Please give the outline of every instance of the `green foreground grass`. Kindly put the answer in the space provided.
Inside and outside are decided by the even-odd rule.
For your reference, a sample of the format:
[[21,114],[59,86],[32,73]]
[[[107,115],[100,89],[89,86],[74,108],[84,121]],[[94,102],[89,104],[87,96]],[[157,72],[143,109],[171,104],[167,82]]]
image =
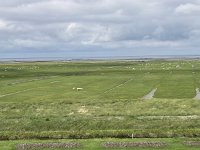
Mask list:
[[[137,142],[152,141],[150,142],[157,141],[164,142],[168,145],[166,147],[162,148],[141,148],[137,147],[133,148],[111,148],[113,150],[122,150],[126,149],[139,150],[179,150],[197,150],[200,148],[198,147],[187,146],[183,145],[184,140],[185,141],[194,141],[200,140],[200,139],[181,138],[166,138],[158,139],[156,138],[152,139],[148,139],[142,138],[144,139],[96,139],[78,140],[44,140],[29,140],[11,141],[0,141],[0,149],[3,150],[15,150],[15,145],[19,144],[20,143],[50,143],[54,142],[58,143],[67,142],[77,142],[81,144],[81,148],[77,148],[77,150],[105,150],[110,148],[104,148],[103,149],[102,143],[107,142]],[[53,150],[62,150],[60,149],[50,149]],[[42,150],[48,150],[46,149],[39,149]]]
[[[69,139],[104,138],[112,137],[119,138],[129,138],[132,133],[136,137],[152,137],[156,138],[163,137],[200,137],[200,101],[192,99],[196,94],[195,88],[200,88],[200,61],[149,61],[143,62],[125,61],[91,62],[88,61],[84,62],[43,62],[21,63],[0,63],[0,140],[28,139]],[[141,98],[155,88],[157,89],[153,100],[142,100]],[[81,91],[73,90],[73,88],[84,88]]]

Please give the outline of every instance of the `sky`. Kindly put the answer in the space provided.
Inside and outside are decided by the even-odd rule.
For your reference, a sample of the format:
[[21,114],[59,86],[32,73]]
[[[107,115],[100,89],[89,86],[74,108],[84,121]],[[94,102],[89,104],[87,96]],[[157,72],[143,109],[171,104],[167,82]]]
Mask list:
[[111,57],[136,56],[159,55],[200,55],[200,0],[0,0],[0,58],[48,57],[70,57],[74,58],[91,57]]

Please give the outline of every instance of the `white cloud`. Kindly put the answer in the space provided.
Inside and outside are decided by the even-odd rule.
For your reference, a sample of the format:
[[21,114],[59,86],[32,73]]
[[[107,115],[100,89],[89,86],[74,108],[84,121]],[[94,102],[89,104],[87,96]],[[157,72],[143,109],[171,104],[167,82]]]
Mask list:
[[65,32],[64,33],[61,33],[61,35],[64,39],[65,40],[72,43],[81,43],[85,45],[88,45],[98,43],[111,41],[112,39],[111,35],[112,35],[111,31],[107,26],[101,25],[94,23],[75,23],[73,22],[68,24]]
[[190,14],[200,15],[199,12],[200,14],[200,5],[199,4],[185,3],[187,4],[182,4],[177,7],[175,11],[177,13],[189,15]]
[[5,29],[7,27],[7,23],[5,21],[1,20],[0,21],[0,30]]

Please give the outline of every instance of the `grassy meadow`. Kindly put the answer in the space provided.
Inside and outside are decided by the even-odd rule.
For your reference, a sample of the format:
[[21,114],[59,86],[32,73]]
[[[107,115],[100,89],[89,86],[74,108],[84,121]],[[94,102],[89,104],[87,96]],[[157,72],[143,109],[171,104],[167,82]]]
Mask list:
[[[34,62],[12,63],[0,63],[0,140],[33,139],[62,139],[99,138],[130,138],[131,136],[143,138],[151,138],[188,137],[192,138],[196,137],[200,137],[200,100],[194,100],[196,93],[196,88],[200,88],[200,61],[194,60],[183,61],[181,60],[171,61],[158,60],[154,61],[101,61],[67,62]],[[157,88],[153,99],[146,100],[140,99],[155,88]],[[0,142],[0,146],[4,147],[6,142]],[[93,145],[93,141],[89,140],[89,144]],[[17,141],[12,141],[11,147]],[[181,150],[184,148],[176,148]]]
[[[126,148],[110,148],[113,150],[125,150],[123,149],[132,150],[174,150],[198,150],[199,148],[200,147],[192,146],[187,146],[182,143],[186,140],[195,140],[193,139],[185,139],[175,138],[171,139],[167,138],[158,139],[160,138],[152,139],[144,139],[146,138],[138,139],[113,139],[107,138],[109,139],[94,139],[70,140],[48,140],[44,141],[38,140],[27,140],[9,141],[0,141],[0,146],[1,150],[13,150],[15,149],[15,145],[22,143],[52,143],[50,142],[62,143],[67,141],[68,142],[75,142],[80,143],[81,147],[73,150],[109,150],[109,148],[104,148],[103,145],[103,143],[110,141],[109,142],[142,142],[147,141],[152,142],[157,141],[161,141],[166,143],[166,146],[161,148],[144,148],[140,147]],[[63,149],[53,149],[51,148],[51,150],[61,150]],[[37,149],[40,150],[50,150],[50,149]],[[72,150],[74,149],[69,149]]]

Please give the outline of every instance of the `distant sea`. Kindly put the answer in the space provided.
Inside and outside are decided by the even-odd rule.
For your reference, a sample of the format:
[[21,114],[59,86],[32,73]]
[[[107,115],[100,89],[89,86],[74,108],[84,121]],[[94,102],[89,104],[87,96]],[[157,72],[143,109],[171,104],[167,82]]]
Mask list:
[[200,55],[148,55],[146,56],[127,56],[119,57],[121,56],[113,57],[82,57],[84,58],[78,57],[72,57],[74,58],[66,57],[36,57],[18,58],[0,58],[0,62],[18,62],[41,61],[76,61],[97,60],[143,60],[160,59],[200,59]]

